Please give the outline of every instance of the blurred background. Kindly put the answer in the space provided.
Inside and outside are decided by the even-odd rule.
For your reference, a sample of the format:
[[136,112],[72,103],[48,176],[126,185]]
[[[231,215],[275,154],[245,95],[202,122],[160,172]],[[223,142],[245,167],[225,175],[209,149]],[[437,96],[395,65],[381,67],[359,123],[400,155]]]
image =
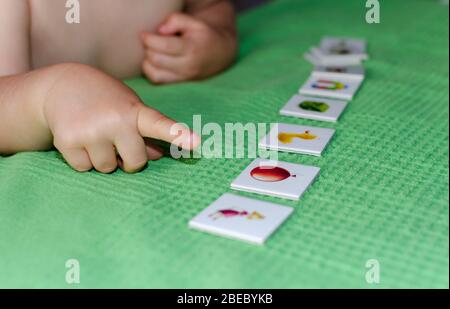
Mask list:
[[239,12],[249,9],[250,9],[266,2],[271,1],[269,0],[233,0],[234,4],[235,2],[236,7]]

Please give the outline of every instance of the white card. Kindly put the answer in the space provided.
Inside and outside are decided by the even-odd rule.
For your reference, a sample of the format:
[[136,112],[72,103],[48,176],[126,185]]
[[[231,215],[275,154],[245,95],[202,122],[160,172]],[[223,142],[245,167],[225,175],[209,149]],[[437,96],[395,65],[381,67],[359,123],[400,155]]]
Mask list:
[[232,182],[231,188],[236,190],[249,192],[278,197],[293,200],[299,200],[303,194],[317,177],[321,168],[277,161],[271,161],[260,159],[256,159]]
[[325,53],[318,48],[313,47],[310,51],[310,55],[309,58],[314,59],[318,59],[311,63],[318,65],[331,66],[335,65],[338,66],[345,66],[358,65],[362,63],[363,61],[368,59],[367,55],[363,57],[359,55],[330,55]]
[[293,212],[293,208],[279,205],[268,202],[256,200],[227,193],[222,196],[189,222],[189,227],[195,229],[221,236],[245,241],[256,244],[263,244],[267,239]]
[[305,55],[305,58],[316,65],[331,66],[342,66],[357,65],[369,58],[366,51],[367,47],[366,41],[357,39],[324,37],[321,42],[320,47],[312,47],[309,54]]
[[307,126],[303,126],[287,124],[276,124],[269,133],[260,141],[259,146],[260,148],[273,150],[320,156],[332,138],[335,132],[334,129],[319,128]]
[[362,82],[362,80],[351,78],[332,78],[334,77],[327,78],[319,77],[311,75],[304,85],[299,90],[300,94],[314,96],[325,97],[343,100],[352,100],[355,94],[359,88]]
[[322,66],[324,65],[321,60],[321,59],[317,57],[311,53],[305,53],[304,56],[304,58],[315,66]]
[[336,122],[347,106],[347,102],[343,101],[326,99],[322,98],[294,95],[286,105],[280,110],[280,114],[284,116],[291,116],[300,118],[318,120],[323,121]]
[[366,57],[367,41],[360,39],[345,38],[331,37],[325,37],[321,40],[320,47],[320,51],[328,55],[349,56],[362,57]]
[[325,78],[325,79],[329,78],[333,79],[334,78],[347,78],[351,79],[353,78],[359,80],[363,80],[365,76],[365,68],[361,65],[355,65],[351,66],[316,66],[313,71],[312,76],[319,78]]

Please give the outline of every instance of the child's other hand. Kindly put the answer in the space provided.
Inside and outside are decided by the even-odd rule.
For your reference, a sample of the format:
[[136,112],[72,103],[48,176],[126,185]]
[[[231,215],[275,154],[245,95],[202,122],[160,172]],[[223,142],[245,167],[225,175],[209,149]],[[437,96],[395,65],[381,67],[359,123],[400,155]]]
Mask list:
[[146,51],[145,59],[143,63],[143,70],[146,76],[153,82],[158,84],[162,84],[201,79],[211,76],[223,70],[231,64],[235,57],[237,46],[235,35],[223,29],[215,28],[209,25],[205,22],[183,13],[174,13],[163,22],[158,29],[158,34],[146,33],[142,33],[142,38]]
[[55,147],[60,151],[68,163],[77,171],[87,171],[93,168],[102,173],[111,173],[119,166],[125,171],[130,173],[139,171],[147,164],[148,160],[155,160],[162,156],[161,150],[148,143],[147,137],[170,142],[175,142],[184,149],[194,149],[199,143],[199,138],[187,128],[177,124],[157,111],[145,106],[133,91],[117,80],[95,69],[82,65],[74,64],[65,66],[51,89],[46,96],[43,106],[43,118],[52,134]]

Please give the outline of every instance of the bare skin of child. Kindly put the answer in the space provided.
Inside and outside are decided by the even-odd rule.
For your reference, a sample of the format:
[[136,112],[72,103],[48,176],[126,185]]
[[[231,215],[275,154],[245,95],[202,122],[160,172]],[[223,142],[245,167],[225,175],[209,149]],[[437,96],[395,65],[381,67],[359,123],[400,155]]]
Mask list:
[[236,55],[237,45],[234,10],[229,1],[221,0],[80,0],[81,19],[79,24],[70,24],[65,21],[66,12],[65,1],[55,0],[0,0],[0,154],[12,154],[25,151],[46,151],[55,147],[75,170],[83,172],[93,169],[103,173],[113,172],[118,166],[131,173],[141,170],[149,160],[156,160],[162,156],[162,150],[151,143],[151,139],[173,142],[185,149],[191,150],[200,144],[200,138],[189,129],[144,104],[134,92],[123,83],[121,79],[143,74],[154,84],[163,84],[204,79],[219,73],[231,65]]

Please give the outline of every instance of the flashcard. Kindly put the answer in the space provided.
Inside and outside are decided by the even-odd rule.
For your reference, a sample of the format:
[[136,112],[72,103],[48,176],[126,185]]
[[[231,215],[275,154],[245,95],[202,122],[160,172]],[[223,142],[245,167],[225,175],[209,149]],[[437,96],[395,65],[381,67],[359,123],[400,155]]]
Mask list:
[[361,63],[369,57],[364,57],[345,55],[328,55],[322,52],[320,49],[314,47],[310,49],[310,53],[305,55],[305,58],[315,65],[330,66],[349,66],[362,64]]
[[319,47],[312,47],[309,53],[305,54],[306,59],[316,65],[329,66],[343,66],[358,65],[363,61],[368,59],[368,56],[366,52],[367,43],[363,40],[342,38],[323,38]]
[[277,161],[271,161],[260,159],[256,159],[241,173],[231,185],[232,189],[243,191],[278,197],[293,200],[299,200],[300,198],[319,174],[320,169],[316,167],[308,166]]
[[323,66],[321,59],[320,59],[311,53],[305,53],[304,56],[305,60],[309,61],[311,63],[315,66]]
[[280,114],[284,116],[291,116],[299,118],[310,119],[315,120],[332,122],[336,122],[347,106],[347,102],[338,100],[333,100],[321,98],[302,96],[298,95],[294,95],[284,107],[280,110]]
[[319,128],[306,126],[283,124],[277,124],[272,129],[259,143],[260,148],[273,150],[320,156],[332,138],[335,132],[334,129]]
[[189,222],[189,227],[198,230],[221,236],[245,241],[256,244],[263,244],[267,239],[293,212],[293,208],[239,196],[234,194],[226,193]]
[[365,68],[361,65],[354,65],[352,66],[316,66],[313,71],[312,76],[319,78],[329,79],[338,78],[346,78],[351,79],[353,78],[359,80],[363,80],[365,76]]
[[332,78],[334,77],[327,78],[316,76],[312,74],[305,84],[300,88],[299,92],[303,95],[307,95],[323,97],[345,100],[352,100],[355,94],[359,88],[362,82],[362,79],[360,80],[353,78]]
[[344,38],[324,37],[321,41],[320,47],[320,51],[328,55],[337,55],[341,56],[345,55],[363,58],[367,58],[366,47],[367,49],[367,42],[364,40],[358,39]]

